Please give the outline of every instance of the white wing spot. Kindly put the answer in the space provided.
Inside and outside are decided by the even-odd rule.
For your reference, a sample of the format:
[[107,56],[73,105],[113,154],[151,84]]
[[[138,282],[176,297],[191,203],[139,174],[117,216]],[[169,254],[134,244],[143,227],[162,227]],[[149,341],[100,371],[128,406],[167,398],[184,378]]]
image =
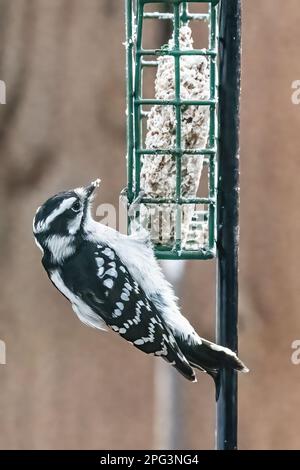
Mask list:
[[103,266],[104,264],[104,259],[102,258],[97,257],[96,259],[96,263],[98,267],[99,268]]
[[104,273],[104,267],[101,267],[99,268],[97,273],[99,277],[102,277]]
[[117,309],[115,309],[112,315],[114,317],[118,317],[122,315],[122,314],[121,310]]
[[107,288],[111,289],[113,286],[113,280],[111,279],[105,279],[103,283]]
[[116,259],[115,258],[115,256],[114,251],[107,247],[106,247],[104,251],[103,250],[103,254],[107,256],[112,260]]
[[135,340],[134,343],[135,345],[140,346],[138,345],[143,345],[145,343],[143,339],[137,339],[139,340]]
[[121,334],[125,334],[126,333],[126,329],[124,328],[120,328],[119,333]]
[[129,297],[126,293],[122,292],[121,297],[122,300],[125,301],[129,301]]
[[164,345],[162,350],[160,351],[155,352],[155,355],[158,356],[166,356],[168,354],[166,346]]
[[124,304],[121,302],[117,302],[116,305],[120,310],[123,310],[124,308]]
[[116,278],[118,277],[117,271],[113,268],[111,268],[106,271],[106,275]]

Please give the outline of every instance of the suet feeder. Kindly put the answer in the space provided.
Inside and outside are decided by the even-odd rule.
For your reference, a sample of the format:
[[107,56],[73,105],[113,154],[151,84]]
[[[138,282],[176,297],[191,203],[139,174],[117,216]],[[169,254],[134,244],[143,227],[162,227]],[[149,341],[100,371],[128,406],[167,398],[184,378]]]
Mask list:
[[[142,223],[150,228],[158,259],[205,259],[214,258],[216,254],[216,218],[218,127],[217,123],[218,83],[217,63],[218,57],[218,14],[217,1],[209,2],[208,13],[190,13],[189,3],[197,4],[206,2],[191,2],[177,1],[151,2],[147,0],[127,0],[127,113],[128,147],[127,151],[128,177],[127,195],[129,204],[137,198],[142,190],[145,196],[141,198],[141,210],[135,213],[137,217],[145,216]],[[169,42],[156,49],[143,48],[143,42],[145,23],[151,19],[161,23],[171,19],[173,23],[173,37]],[[208,48],[195,49],[184,44],[183,29],[191,21],[203,22],[207,24]],[[198,83],[199,94],[191,90],[190,97],[184,82],[186,71],[193,69],[194,64],[202,67],[202,83],[207,75],[207,91],[204,84]],[[156,96],[152,98],[145,97],[144,80],[145,70],[150,67],[158,68],[156,78]],[[208,169],[207,193],[202,197],[197,195],[202,166]],[[151,134],[162,132],[159,127],[164,119],[169,119],[170,124],[164,135],[171,138],[160,139],[162,147],[151,139]],[[162,81],[159,70],[167,67],[173,76],[165,90],[161,88]],[[194,191],[189,191],[190,184],[185,184],[185,176],[189,176],[188,168],[199,166],[194,178]],[[204,138],[195,139],[195,133],[188,135],[188,123],[191,129],[197,125]],[[165,4],[167,11],[155,11],[156,4]],[[155,114],[161,114],[160,119],[155,120]],[[150,10],[149,5],[154,5],[154,12]],[[165,228],[169,222],[169,230]],[[164,176],[162,169],[166,171]]]

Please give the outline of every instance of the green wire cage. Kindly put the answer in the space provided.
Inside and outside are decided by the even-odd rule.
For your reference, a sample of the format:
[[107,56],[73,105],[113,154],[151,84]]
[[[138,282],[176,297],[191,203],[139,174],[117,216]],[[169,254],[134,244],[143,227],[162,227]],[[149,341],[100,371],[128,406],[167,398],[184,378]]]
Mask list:
[[[145,194],[140,201],[144,206],[169,205],[173,208],[175,231],[173,243],[159,244],[153,239],[158,259],[208,259],[216,257],[216,221],[218,128],[217,115],[218,93],[218,1],[204,2],[194,1],[170,0],[163,2],[143,0],[126,0],[127,5],[126,9],[127,33],[126,43],[127,51],[127,130],[128,134],[127,165],[128,170],[127,195],[129,205],[138,197],[141,190],[141,171],[143,158],[156,158],[161,155],[170,155],[176,165],[176,182],[173,197],[162,194],[157,197]],[[176,122],[174,145],[170,148],[160,148],[150,149],[145,147],[144,136],[145,119],[148,115],[145,109],[150,106],[173,106]],[[205,56],[209,64],[209,99],[183,99],[181,91],[182,84],[180,60],[184,56],[194,57]],[[174,97],[170,99],[149,99],[144,96],[143,79],[146,68],[158,66],[158,57],[169,56],[174,59]],[[204,148],[184,148],[182,136],[182,118],[184,109],[191,107],[205,107],[209,109],[208,140]],[[189,156],[203,157],[203,164],[208,168],[208,189],[206,197],[186,196],[182,194],[182,161]],[[206,242],[192,248],[182,245],[182,207],[201,207],[198,214],[207,230]],[[146,21],[153,20],[162,21],[171,19],[173,24],[173,45],[164,45],[158,49],[143,48],[143,40]],[[181,49],[180,44],[180,28],[192,21],[207,23],[208,48],[194,49]],[[201,4],[209,5],[206,13],[193,13],[189,11],[189,4]],[[166,11],[155,11],[155,6],[165,4]],[[197,221],[194,217],[191,221],[192,231]],[[154,5],[154,11],[150,11],[149,4]],[[140,217],[138,211],[135,217]]]

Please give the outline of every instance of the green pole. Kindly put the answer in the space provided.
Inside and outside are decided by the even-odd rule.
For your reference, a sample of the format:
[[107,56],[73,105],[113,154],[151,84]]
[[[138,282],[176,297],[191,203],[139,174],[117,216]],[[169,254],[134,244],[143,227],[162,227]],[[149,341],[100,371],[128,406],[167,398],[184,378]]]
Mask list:
[[[239,225],[239,117],[241,50],[241,0],[222,0],[220,14],[220,86],[219,119],[220,127],[219,162],[218,221],[217,219],[218,233],[217,245],[218,249],[218,259],[217,282],[218,286],[217,297],[217,342],[237,352],[238,342],[238,247]],[[217,404],[217,449],[222,450],[230,450],[237,449],[237,424],[238,416],[237,403],[237,372],[224,369],[221,373],[221,382],[219,398]]]

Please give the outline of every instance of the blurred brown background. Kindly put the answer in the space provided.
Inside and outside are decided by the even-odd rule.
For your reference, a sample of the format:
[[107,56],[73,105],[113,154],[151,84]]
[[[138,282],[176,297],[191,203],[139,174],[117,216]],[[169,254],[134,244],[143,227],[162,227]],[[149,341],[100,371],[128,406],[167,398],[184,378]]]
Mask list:
[[[125,134],[124,31],[123,0],[0,0],[0,78],[7,84],[7,104],[0,107],[0,211],[0,270],[1,308],[0,337],[7,344],[7,365],[0,365],[0,449],[153,448],[155,442],[154,359],[138,353],[114,336],[86,328],[76,319],[68,303],[52,288],[40,264],[40,254],[34,244],[31,230],[32,218],[38,205],[56,191],[83,184],[100,175],[104,183],[96,201],[117,204],[120,189],[125,185]],[[300,116],[300,107],[291,103],[291,82],[300,78],[299,50],[300,34],[300,10],[298,0],[274,0],[243,0],[243,70],[241,148],[241,255],[240,278],[240,354],[251,370],[251,374],[240,377],[240,447],[246,449],[299,449],[300,367],[291,364],[291,342],[300,337],[298,257],[299,215],[298,151]],[[182,414],[180,424],[181,448],[214,448],[214,404],[213,387],[208,378],[201,376],[196,386],[179,378]],[[181,304],[201,334],[214,338],[214,267],[212,262],[190,262],[187,266],[184,284],[181,290]]]

